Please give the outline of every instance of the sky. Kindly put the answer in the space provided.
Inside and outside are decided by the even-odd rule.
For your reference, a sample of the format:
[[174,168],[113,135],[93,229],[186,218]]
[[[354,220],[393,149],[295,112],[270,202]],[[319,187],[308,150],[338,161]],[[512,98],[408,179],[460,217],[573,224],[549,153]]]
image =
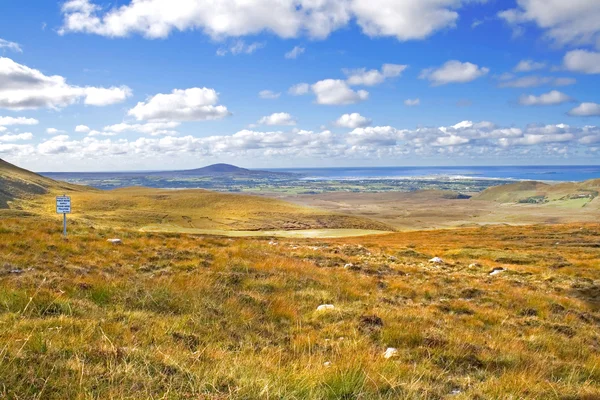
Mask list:
[[250,168],[300,167],[490,165],[571,165],[600,164],[600,4],[599,0],[303,0],[66,0],[5,0],[0,3],[0,158],[35,171],[110,171],[197,168],[220,161]]

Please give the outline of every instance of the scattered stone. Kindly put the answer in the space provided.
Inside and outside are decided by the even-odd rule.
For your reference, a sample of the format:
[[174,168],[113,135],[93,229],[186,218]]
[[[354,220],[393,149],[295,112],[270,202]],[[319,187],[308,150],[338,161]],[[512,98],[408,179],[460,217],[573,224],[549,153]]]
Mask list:
[[383,357],[386,359],[390,359],[390,358],[398,356],[398,351],[396,348],[388,347],[383,355]]
[[429,263],[439,264],[443,264],[445,262],[439,257],[435,257],[431,259],[430,258]]
[[317,311],[328,311],[333,310],[335,309],[334,305],[330,304],[322,304],[317,307]]
[[461,393],[461,390],[457,389],[453,389],[450,393],[450,395],[457,395]]
[[268,244],[272,246],[277,246],[278,244],[278,243],[274,241],[270,241]]
[[349,264],[345,264],[344,269],[349,269],[353,267],[354,265],[351,263],[347,263]]
[[506,271],[506,269],[501,267],[497,267],[493,269],[489,274],[491,276],[497,275],[505,271]]
[[331,366],[331,362],[329,361],[328,361],[323,364],[323,365],[327,367]]
[[473,263],[468,266],[470,268],[474,268],[479,267],[479,264],[477,263]]
[[107,242],[114,244],[122,244],[122,240],[120,239],[114,238],[112,239],[108,239]]
[[393,262],[397,261],[398,260],[397,257],[394,256],[390,256],[388,259]]
[[24,271],[21,269],[13,269],[9,271],[9,273],[14,274],[22,274]]

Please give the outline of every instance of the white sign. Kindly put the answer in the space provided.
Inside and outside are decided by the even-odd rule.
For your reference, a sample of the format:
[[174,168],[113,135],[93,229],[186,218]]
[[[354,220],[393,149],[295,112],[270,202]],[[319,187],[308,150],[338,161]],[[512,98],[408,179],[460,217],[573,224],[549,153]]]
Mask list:
[[56,197],[56,212],[59,214],[64,214],[71,213],[71,198],[67,196],[60,196]]

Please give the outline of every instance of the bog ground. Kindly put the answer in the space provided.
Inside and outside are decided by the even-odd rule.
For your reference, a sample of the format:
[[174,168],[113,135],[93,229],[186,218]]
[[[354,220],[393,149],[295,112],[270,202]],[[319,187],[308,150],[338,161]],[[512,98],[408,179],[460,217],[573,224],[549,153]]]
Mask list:
[[[137,230],[94,228],[75,220],[68,240],[61,239],[59,219],[25,218],[0,220],[0,305],[0,373],[3,398],[81,398],[321,399],[520,398],[590,399],[600,397],[600,225],[501,227],[404,233],[340,239],[258,239],[141,232]],[[398,350],[389,360],[382,356],[390,346]],[[333,304],[334,310],[316,311],[321,304]],[[106,242],[112,237],[122,238],[122,246]],[[433,256],[442,257],[444,264],[429,263]],[[491,276],[494,268],[506,269]]]

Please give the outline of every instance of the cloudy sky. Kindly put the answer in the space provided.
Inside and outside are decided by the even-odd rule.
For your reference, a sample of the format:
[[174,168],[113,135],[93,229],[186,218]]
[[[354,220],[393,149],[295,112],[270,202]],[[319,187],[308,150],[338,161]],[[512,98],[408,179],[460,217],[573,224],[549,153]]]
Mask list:
[[194,168],[218,161],[251,167],[554,164],[600,164],[600,4],[599,0],[265,0],[49,0],[45,1],[5,1],[0,4],[0,158],[37,171],[90,171]]

